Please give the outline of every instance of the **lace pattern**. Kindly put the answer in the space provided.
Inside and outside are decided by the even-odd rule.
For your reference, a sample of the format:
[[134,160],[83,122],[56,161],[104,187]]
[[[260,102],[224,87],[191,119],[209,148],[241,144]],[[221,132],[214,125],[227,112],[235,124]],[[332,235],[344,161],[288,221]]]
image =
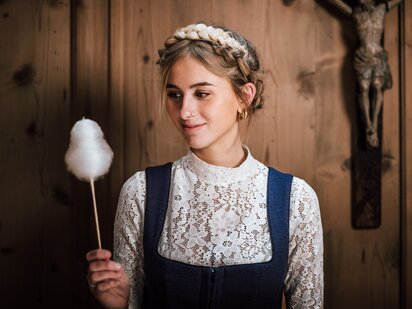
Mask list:
[[143,238],[144,216],[144,210],[146,191],[146,181],[144,172],[138,172],[126,181],[121,190],[119,197],[118,206],[115,219],[114,232],[113,259],[122,264],[129,277],[130,283],[129,309],[142,307],[137,301],[137,299],[141,300],[143,296],[144,281],[143,262]]
[[[159,253],[166,258],[195,265],[218,267],[223,265],[246,264],[270,260],[272,253],[270,237],[268,229],[266,205],[266,196],[268,168],[255,160],[249,155],[243,164],[235,169],[212,166],[198,159],[195,154],[191,153],[175,163],[172,176],[175,184],[171,189],[169,197],[169,207],[166,216],[165,224],[159,244]],[[254,167],[255,173],[248,172]]]
[[[225,168],[207,164],[190,152],[172,165],[172,183],[164,228],[158,246],[159,253],[167,258],[195,265],[212,266],[257,263],[271,260],[272,253],[266,207],[266,195],[268,168],[253,158],[249,152],[246,160],[237,168]],[[323,303],[323,253],[322,230],[318,201],[315,192],[301,179],[293,177],[290,210],[289,266],[285,283],[287,308],[320,308]],[[131,291],[129,308],[139,308],[140,304],[135,299],[142,299],[144,279],[143,268],[143,225],[146,189],[145,172],[138,172],[125,183],[120,194],[114,233],[114,259],[123,264],[130,279]]]

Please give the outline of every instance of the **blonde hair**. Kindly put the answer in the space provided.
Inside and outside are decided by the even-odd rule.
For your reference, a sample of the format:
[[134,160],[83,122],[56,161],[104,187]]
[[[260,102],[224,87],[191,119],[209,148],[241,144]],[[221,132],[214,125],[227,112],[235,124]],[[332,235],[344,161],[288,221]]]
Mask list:
[[245,39],[237,33],[223,27],[211,26],[198,23],[177,29],[175,33],[166,40],[163,48],[159,50],[159,58],[157,63],[160,67],[162,92],[161,93],[162,102],[164,103],[167,80],[172,66],[176,60],[184,56],[189,55],[200,61],[208,70],[219,76],[228,78],[237,96],[243,99],[241,90],[242,86],[249,82],[254,84],[256,88],[256,94],[248,109],[250,114],[263,107],[263,95],[264,85],[259,61],[256,50],[252,43]]

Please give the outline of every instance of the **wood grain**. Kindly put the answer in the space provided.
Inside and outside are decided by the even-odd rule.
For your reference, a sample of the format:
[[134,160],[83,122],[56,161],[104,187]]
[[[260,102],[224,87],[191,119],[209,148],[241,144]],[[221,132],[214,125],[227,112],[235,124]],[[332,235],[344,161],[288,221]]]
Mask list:
[[[395,307],[399,307],[400,303],[400,255],[400,198],[400,146],[399,141],[400,131],[399,121],[400,95],[399,88],[400,83],[399,78],[400,74],[399,65],[399,40],[398,17],[398,7],[387,14],[386,18],[385,27],[384,46],[390,55],[389,63],[393,76],[393,88],[385,92],[384,97],[382,156],[382,227],[373,242],[377,248],[381,261],[382,276],[378,277],[370,275],[371,280],[380,280],[381,285],[376,285],[374,291],[375,295],[381,295],[375,305],[384,308]],[[372,272],[378,269],[373,268]]]
[[[361,262],[362,244],[353,236],[350,224],[351,192],[350,188],[351,170],[351,141],[353,132],[356,128],[354,119],[356,103],[355,98],[355,88],[350,51],[355,48],[355,36],[350,20],[346,19],[339,13],[322,4],[316,10],[316,117],[316,166],[317,192],[321,206],[324,232],[325,260],[325,308],[355,308],[361,297],[360,288],[365,285],[361,282],[366,275]],[[351,286],[352,298],[341,297],[339,292]],[[361,301],[358,308],[365,302]]]
[[403,145],[403,183],[403,226],[403,265],[402,269],[404,286],[402,294],[405,298],[403,302],[403,308],[412,308],[412,298],[411,294],[412,288],[412,267],[411,263],[412,257],[412,133],[412,89],[410,85],[412,85],[412,1],[404,1],[403,7],[404,29],[404,46],[402,46],[404,54],[404,84],[404,107],[402,116],[403,122],[403,136],[402,140],[404,144]]
[[72,232],[72,214],[73,202],[69,176],[66,172],[63,159],[67,144],[66,137],[69,131],[70,97],[70,12],[69,1],[35,1],[1,1],[0,6],[0,125],[0,166],[1,172],[0,191],[2,195],[0,211],[0,247],[1,269],[0,284],[2,292],[0,307],[5,308],[39,307],[44,308],[50,307],[71,308],[71,292],[74,238]]

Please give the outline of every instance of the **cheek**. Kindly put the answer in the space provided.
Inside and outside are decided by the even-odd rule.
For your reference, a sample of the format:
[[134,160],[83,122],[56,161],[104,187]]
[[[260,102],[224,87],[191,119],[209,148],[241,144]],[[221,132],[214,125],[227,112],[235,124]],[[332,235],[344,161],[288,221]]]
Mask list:
[[233,123],[237,121],[237,106],[229,102],[226,101],[225,104],[219,105],[214,108],[207,111],[209,112],[202,114],[206,117],[211,121],[213,121],[214,125],[220,128],[229,126],[233,125]]
[[226,103],[222,108],[222,112],[224,109],[224,116],[228,119],[234,120],[232,119],[237,119],[237,115],[239,107],[239,103],[236,96],[231,96],[224,102]]

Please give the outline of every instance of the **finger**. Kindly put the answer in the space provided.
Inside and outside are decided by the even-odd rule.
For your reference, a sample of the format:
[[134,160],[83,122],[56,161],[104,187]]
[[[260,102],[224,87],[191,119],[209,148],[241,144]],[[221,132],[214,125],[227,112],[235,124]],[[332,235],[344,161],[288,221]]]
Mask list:
[[97,250],[92,250],[87,253],[86,256],[87,261],[100,260],[110,259],[112,255],[110,251],[109,250],[101,249],[95,249]]
[[110,260],[96,260],[98,261],[94,261],[89,264],[89,273],[104,271],[120,271],[122,268],[121,264],[118,263]]
[[120,280],[107,280],[109,281],[104,281],[98,284],[95,288],[97,292],[105,292],[120,285]]
[[109,250],[101,249],[95,249],[97,250],[92,250],[87,253],[86,256],[86,260],[89,262],[97,260],[103,260],[110,259],[112,255],[112,254]]
[[100,272],[96,272],[92,273],[88,276],[89,280],[92,284],[97,284],[106,280],[117,280],[121,279],[122,275],[120,272],[108,271],[102,271]]

